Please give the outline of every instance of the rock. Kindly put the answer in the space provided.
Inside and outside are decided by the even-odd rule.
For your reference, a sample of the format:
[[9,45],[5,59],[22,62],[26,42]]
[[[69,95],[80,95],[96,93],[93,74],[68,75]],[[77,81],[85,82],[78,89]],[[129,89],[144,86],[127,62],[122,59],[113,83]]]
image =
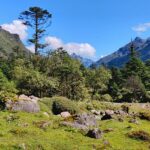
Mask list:
[[27,96],[23,94],[19,96],[19,100],[28,100],[26,101],[31,100],[30,97]]
[[73,122],[62,122],[61,125],[66,126],[72,127],[77,129],[82,130],[86,132],[88,131],[88,127],[84,125],[80,124],[76,122],[71,123]]
[[82,113],[84,114],[77,115],[75,118],[76,122],[83,125],[90,127],[96,126],[95,127],[97,126],[97,122],[94,115],[86,114],[88,113]]
[[39,99],[39,98],[32,95],[33,96],[29,96],[30,99],[34,101],[38,101]]
[[61,125],[69,126],[75,128],[83,130],[86,132],[87,132],[89,128],[93,127],[97,127],[97,121],[94,115],[90,115],[90,114],[85,113],[83,114],[82,114],[74,116],[74,122],[66,122],[66,121],[61,123]]
[[46,121],[41,121],[37,122],[34,122],[32,123],[38,127],[38,128],[45,129],[52,124],[50,123],[52,122]]
[[100,111],[95,110],[91,110],[91,112],[95,115],[100,115]]
[[107,120],[112,119],[112,115],[105,114],[101,119],[102,120]]
[[114,111],[112,110],[106,110],[105,113],[107,115],[114,115]]
[[63,112],[60,114],[62,118],[67,118],[71,116],[72,115],[68,112]]
[[106,129],[102,132],[107,133],[114,131],[112,128],[107,128],[109,129]]
[[130,118],[129,123],[139,124],[140,123],[136,120],[138,119],[131,119]]
[[92,138],[99,139],[101,138],[103,133],[102,132],[102,131],[97,128],[94,129],[90,130],[89,130],[87,134],[87,136]]
[[8,109],[12,111],[23,111],[31,113],[36,113],[40,111],[40,107],[37,101],[33,99],[32,99],[29,97],[25,95],[20,95],[19,98],[19,100],[15,102],[11,101],[11,100],[6,102],[6,109]]
[[49,114],[47,112],[43,112],[43,116],[44,115],[47,117],[49,117]]
[[101,120],[102,117],[97,115],[95,117],[96,120]]

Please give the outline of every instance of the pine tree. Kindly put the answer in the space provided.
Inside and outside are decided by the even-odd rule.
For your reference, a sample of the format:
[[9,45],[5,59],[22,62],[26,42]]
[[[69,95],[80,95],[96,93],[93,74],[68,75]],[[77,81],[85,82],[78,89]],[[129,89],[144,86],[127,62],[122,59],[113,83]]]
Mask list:
[[23,20],[23,23],[28,26],[34,29],[34,33],[31,39],[29,39],[29,43],[34,44],[35,48],[35,54],[38,55],[39,53],[39,49],[41,49],[45,48],[46,44],[42,44],[40,41],[44,35],[46,30],[45,30],[50,24],[52,16],[53,15],[48,12],[48,11],[43,9],[39,7],[31,7],[26,11],[22,12],[19,17],[19,19]]

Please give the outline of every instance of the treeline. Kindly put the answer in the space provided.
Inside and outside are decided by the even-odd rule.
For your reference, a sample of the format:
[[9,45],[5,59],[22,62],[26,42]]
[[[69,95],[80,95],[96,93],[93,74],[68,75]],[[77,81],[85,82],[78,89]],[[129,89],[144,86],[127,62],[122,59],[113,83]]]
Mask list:
[[39,55],[31,55],[29,59],[29,57],[25,57],[21,55],[13,55],[6,59],[1,58],[0,65],[0,97],[9,97],[9,95],[18,94],[34,95],[40,97],[64,96],[70,99],[78,101],[88,99],[103,101],[126,102],[150,102],[150,61],[143,63],[138,57],[132,44],[130,55],[130,59],[122,69],[114,68],[108,69],[104,64],[98,68],[90,67],[92,68],[86,68],[78,61],[70,57],[70,55],[66,51],[61,48],[54,51],[45,56]]

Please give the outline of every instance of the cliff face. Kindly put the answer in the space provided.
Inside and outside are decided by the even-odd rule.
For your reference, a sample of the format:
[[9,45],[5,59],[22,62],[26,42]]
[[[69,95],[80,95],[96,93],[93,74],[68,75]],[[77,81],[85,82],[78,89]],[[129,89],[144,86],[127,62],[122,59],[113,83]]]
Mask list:
[[19,37],[20,36],[16,34],[12,34],[7,31],[3,30],[0,26],[0,55],[5,57],[13,53],[16,53],[16,51],[23,52],[25,54],[30,53],[30,52],[23,44]]

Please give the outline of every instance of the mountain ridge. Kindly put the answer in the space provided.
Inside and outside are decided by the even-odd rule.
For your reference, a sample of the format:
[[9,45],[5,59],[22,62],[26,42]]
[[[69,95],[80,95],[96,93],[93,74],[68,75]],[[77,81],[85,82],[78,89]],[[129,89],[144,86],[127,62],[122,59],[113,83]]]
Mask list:
[[139,57],[140,58],[144,61],[148,60],[149,58],[150,60],[150,38],[145,39],[139,38],[141,37],[136,37],[134,40],[128,43],[111,54],[108,55],[100,59],[96,62],[95,61],[95,66],[99,67],[100,65],[104,64],[109,67],[113,67],[111,66],[117,67],[121,67],[129,60],[130,48],[131,43],[133,44],[135,49],[138,53]]

